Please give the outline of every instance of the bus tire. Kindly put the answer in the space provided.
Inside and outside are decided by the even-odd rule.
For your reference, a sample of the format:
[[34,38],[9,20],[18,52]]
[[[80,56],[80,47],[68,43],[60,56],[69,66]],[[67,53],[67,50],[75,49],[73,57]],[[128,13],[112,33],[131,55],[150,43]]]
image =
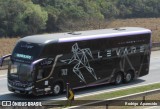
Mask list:
[[133,79],[133,73],[130,71],[126,73],[128,74],[125,75],[125,79],[124,82],[127,83],[131,82]]
[[114,81],[115,85],[118,85],[122,83],[123,81],[123,75],[120,71],[120,73],[117,73],[115,76],[115,83]]
[[62,84],[60,83],[55,83],[53,86],[53,95],[58,95],[62,93],[63,89]]

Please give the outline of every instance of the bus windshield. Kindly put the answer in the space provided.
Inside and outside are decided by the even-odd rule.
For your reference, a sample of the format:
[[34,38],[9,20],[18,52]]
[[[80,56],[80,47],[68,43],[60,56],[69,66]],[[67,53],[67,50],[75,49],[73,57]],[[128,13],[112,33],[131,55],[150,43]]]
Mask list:
[[41,49],[42,48],[40,44],[30,43],[24,42],[22,41],[18,43],[15,48],[12,55],[13,57],[11,58],[25,63],[27,62],[31,62],[37,59],[40,53]]
[[17,80],[17,79],[21,81],[33,81],[33,77],[30,70],[30,65],[16,62],[10,62],[9,67],[9,77],[12,78],[13,78]]

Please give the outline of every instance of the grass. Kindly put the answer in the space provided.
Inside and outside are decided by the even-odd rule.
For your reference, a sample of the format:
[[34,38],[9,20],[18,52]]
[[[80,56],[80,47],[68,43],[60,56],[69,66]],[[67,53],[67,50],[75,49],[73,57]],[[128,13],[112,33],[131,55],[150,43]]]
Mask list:
[[[102,94],[93,95],[79,98],[74,99],[80,101],[81,101],[83,102],[78,102],[74,101],[72,105],[80,105],[81,103],[83,104],[88,103],[93,101],[94,103],[94,100],[104,100],[117,97],[128,95],[142,92],[151,90],[155,89],[159,89],[160,87],[160,83],[156,83],[154,84],[149,85],[134,87],[135,88],[131,88],[115,91],[102,93]],[[155,96],[149,95],[147,95],[146,100],[159,100],[160,98],[160,96],[158,96],[155,98]],[[66,104],[66,102],[65,101],[61,101],[56,104]],[[131,99],[134,100],[142,100],[142,97],[138,97],[140,98]],[[127,107],[132,107],[130,106],[125,106],[125,108],[124,109]],[[101,108],[98,106],[99,107],[95,109],[97,109]],[[53,105],[55,103],[54,101]],[[93,107],[92,105],[91,107],[93,108]],[[159,95],[160,95],[160,93],[158,94]],[[94,106],[94,108],[95,107],[97,106]],[[122,106],[117,106],[120,107]],[[102,107],[104,107],[103,105]],[[112,106],[114,107],[116,106]],[[113,109],[115,108],[111,108]],[[77,104],[78,103],[80,104]]]
[[143,86],[140,86],[133,88],[126,89],[117,91],[109,92],[108,92],[101,94],[90,96],[80,98],[77,100],[102,100],[116,97],[123,96],[136,93],[142,92],[146,91],[160,88],[160,83],[157,83],[155,84]]
[[[108,106],[108,109],[146,109],[150,107],[154,107],[152,106]],[[156,94],[148,95],[146,97],[146,100],[154,100],[152,101],[160,100],[160,93]],[[82,109],[106,109],[106,106],[86,106]],[[136,100],[134,101],[138,100],[142,100],[142,97],[135,97],[137,98],[128,99],[131,100]]]
[[[160,42],[160,18],[138,18],[134,19],[119,19],[111,21],[99,22],[101,23],[97,22],[82,22],[74,26],[71,26],[73,27],[68,29],[75,31],[82,30],[97,29],[106,28],[110,28],[127,27],[131,27],[129,26],[136,27],[142,27],[146,28],[151,29],[153,33],[152,36],[153,36],[152,38],[153,42]],[[16,43],[16,41],[20,38],[1,38],[0,41],[0,56],[1,56],[11,53],[11,52],[13,49]]]

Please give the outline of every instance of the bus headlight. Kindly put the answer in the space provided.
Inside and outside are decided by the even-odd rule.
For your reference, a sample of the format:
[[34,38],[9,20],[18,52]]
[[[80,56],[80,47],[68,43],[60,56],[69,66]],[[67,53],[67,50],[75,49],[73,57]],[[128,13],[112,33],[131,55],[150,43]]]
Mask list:
[[25,88],[25,90],[30,91],[28,90],[32,90],[33,86]]

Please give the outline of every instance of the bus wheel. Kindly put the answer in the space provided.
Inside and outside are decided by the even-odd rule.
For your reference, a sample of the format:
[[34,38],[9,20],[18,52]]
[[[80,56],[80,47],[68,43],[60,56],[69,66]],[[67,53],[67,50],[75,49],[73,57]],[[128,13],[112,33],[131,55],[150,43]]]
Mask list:
[[125,77],[125,83],[128,83],[132,81],[133,77],[133,76],[132,72],[128,72]]
[[62,91],[62,85],[59,83],[55,83],[53,86],[53,94],[55,95],[59,95]]
[[122,73],[117,73],[115,77],[115,84],[117,85],[121,84],[123,80],[123,76]]

